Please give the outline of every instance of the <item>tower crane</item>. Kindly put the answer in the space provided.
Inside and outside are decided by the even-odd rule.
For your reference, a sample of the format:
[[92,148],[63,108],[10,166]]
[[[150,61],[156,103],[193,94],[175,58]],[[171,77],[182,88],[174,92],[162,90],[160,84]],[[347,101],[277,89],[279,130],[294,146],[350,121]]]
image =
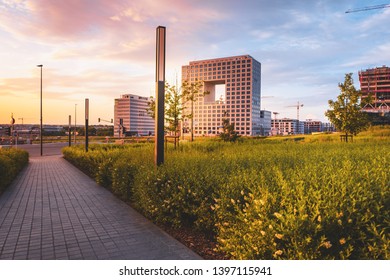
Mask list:
[[288,107],[293,107],[297,108],[297,115],[298,127],[297,131],[299,135],[300,132],[299,117],[299,113],[300,107],[303,107],[304,105],[305,104],[300,104],[299,100],[297,103],[297,105],[285,106]]
[[346,13],[350,13],[364,11],[378,9],[386,8],[390,8],[390,4],[381,4],[379,5],[369,6],[361,8],[354,9],[350,9],[345,12]]
[[285,106],[288,107],[293,107],[297,108],[297,119],[299,122],[299,113],[300,107],[303,107],[304,105],[305,104],[300,104],[299,100],[297,103],[297,105]]
[[22,121],[22,126],[24,124],[24,120],[28,119],[32,119],[30,118],[21,117],[17,119]]

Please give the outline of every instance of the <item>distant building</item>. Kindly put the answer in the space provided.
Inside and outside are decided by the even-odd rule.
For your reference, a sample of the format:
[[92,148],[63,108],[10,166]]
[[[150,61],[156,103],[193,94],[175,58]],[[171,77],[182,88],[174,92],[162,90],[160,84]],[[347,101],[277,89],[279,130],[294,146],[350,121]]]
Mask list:
[[294,135],[303,132],[304,127],[304,123],[295,119],[285,118],[281,118],[283,119],[273,119],[271,120],[272,124],[272,135]]
[[334,124],[333,124],[329,122],[325,123],[323,123],[322,126],[322,131],[325,132],[332,132],[336,131]]
[[359,71],[359,76],[360,86],[362,94],[362,98],[365,98],[371,95],[372,101],[364,106],[363,111],[370,113],[382,114],[382,115],[390,112],[390,68],[385,66]]
[[260,113],[260,119],[261,135],[263,136],[267,136],[271,135],[271,123],[272,115],[271,111],[261,110]]
[[304,121],[304,132],[305,134],[309,134],[318,132],[322,132],[323,130],[323,124],[321,121],[317,121],[309,119],[309,120]]
[[[182,81],[194,82],[197,81],[204,81],[204,86],[203,91],[208,91],[211,93],[198,99],[194,105],[193,128],[190,127],[191,123],[191,119],[185,119],[183,123],[183,131],[189,131],[193,129],[194,135],[198,136],[203,135],[216,135],[220,133],[223,118],[225,117],[229,119],[231,123],[235,124],[235,129],[240,135],[253,136],[262,134],[260,114],[261,78],[261,63],[248,55],[243,55],[231,57],[219,58],[189,62],[189,65],[182,66]],[[187,103],[185,114],[189,114],[190,107]]]
[[147,112],[148,104],[151,100],[149,98],[131,94],[120,95],[122,97],[115,99],[114,112],[114,136],[117,137],[124,135],[149,135],[154,134],[155,125],[154,120]]

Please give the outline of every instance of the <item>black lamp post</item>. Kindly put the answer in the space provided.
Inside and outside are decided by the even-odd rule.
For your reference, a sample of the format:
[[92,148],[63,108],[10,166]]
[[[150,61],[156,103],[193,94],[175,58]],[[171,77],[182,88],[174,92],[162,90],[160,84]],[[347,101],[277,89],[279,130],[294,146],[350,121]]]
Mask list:
[[39,66],[41,70],[41,74],[40,91],[40,154],[42,157],[43,153],[43,141],[42,136],[43,132],[42,117],[42,71],[43,65],[37,65],[38,68]]
[[156,31],[156,102],[156,110],[155,117],[156,115],[155,126],[155,161],[156,167],[164,163],[164,101],[165,71],[165,62],[166,32],[166,28],[162,26],[159,26]]

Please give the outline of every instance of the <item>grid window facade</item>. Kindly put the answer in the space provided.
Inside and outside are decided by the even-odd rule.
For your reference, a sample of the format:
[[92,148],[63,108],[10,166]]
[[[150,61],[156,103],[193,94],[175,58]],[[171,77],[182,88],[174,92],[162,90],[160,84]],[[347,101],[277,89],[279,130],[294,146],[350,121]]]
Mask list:
[[[261,134],[260,108],[261,92],[261,63],[248,55],[237,56],[205,60],[191,62],[187,65],[182,66],[182,81],[192,82],[199,81],[204,81],[204,87],[202,91],[210,91],[209,95],[202,96],[198,98],[194,105],[194,125],[193,129],[196,136],[205,135],[216,135],[220,133],[222,125],[223,118],[228,118],[230,122],[235,124],[236,131],[241,135],[253,136]],[[216,85],[225,85],[225,91],[222,97],[217,96],[215,89]],[[183,125],[190,130],[190,120],[185,120]],[[185,114],[190,114],[189,109],[191,106],[187,104]]]
[[155,123],[153,119],[147,112],[148,104],[150,99],[146,97],[130,94],[126,94],[115,100],[114,111],[114,136],[118,137],[120,128],[120,119],[122,119],[124,128],[128,134],[137,135],[147,135],[154,134],[155,127]]
[[359,71],[359,78],[362,95],[362,98],[367,98],[370,94],[372,101],[363,108],[364,111],[376,113],[383,112],[381,113],[390,112],[390,67],[383,66],[372,69],[368,69],[364,71]]

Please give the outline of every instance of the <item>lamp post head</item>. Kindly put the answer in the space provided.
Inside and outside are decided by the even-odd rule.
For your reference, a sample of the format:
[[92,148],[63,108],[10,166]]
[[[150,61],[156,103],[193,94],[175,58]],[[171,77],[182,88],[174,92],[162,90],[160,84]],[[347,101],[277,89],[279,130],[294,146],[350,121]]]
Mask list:
[[37,67],[43,67],[42,63],[41,65],[37,65]]

